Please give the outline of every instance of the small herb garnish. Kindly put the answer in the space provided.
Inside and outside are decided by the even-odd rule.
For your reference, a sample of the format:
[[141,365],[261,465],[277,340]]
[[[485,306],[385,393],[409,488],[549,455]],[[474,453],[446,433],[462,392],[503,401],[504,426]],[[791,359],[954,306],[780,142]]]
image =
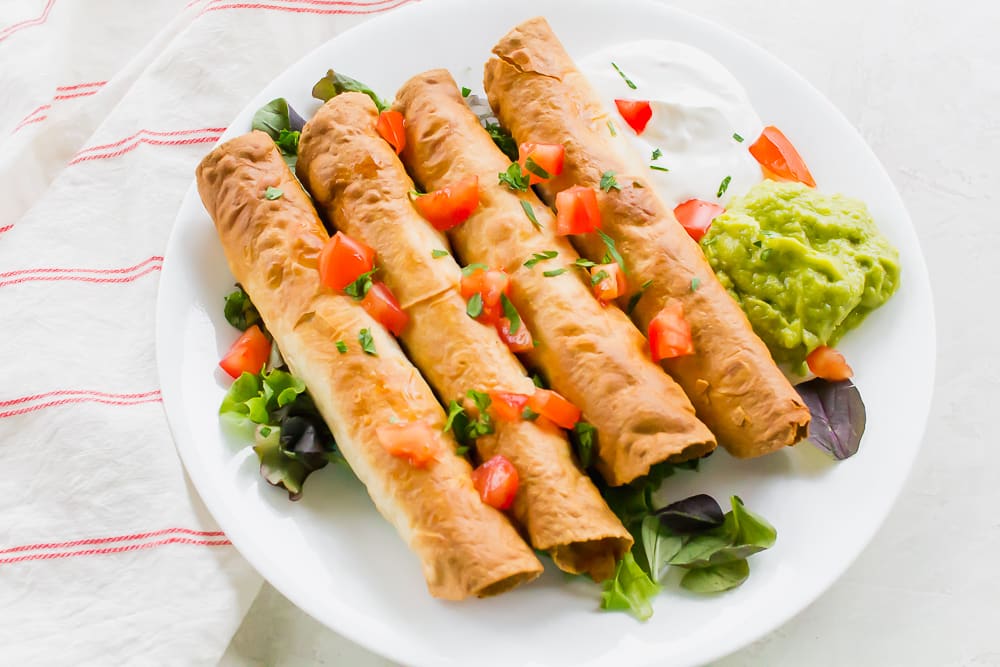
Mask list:
[[532,205],[527,201],[522,199],[520,202],[521,206],[529,220],[537,229],[541,229],[542,227],[534,213]]
[[617,65],[616,63],[612,62],[611,64],[612,66],[625,82],[628,87],[633,90],[637,90],[637,87],[633,81],[631,81]]
[[342,340],[338,340],[335,344],[337,349],[341,354],[345,354],[348,350],[346,343]]
[[344,288],[344,293],[359,301],[363,299],[371,288],[373,283],[372,276],[379,268],[374,266],[372,270],[362,274],[353,282]]
[[462,275],[467,277],[479,270],[487,271],[489,267],[485,264],[479,263],[474,263],[466,266],[462,268]]
[[519,164],[515,162],[510,165],[506,171],[498,173],[498,182],[502,185],[506,185],[510,190],[526,192],[529,186],[529,178]]
[[591,267],[596,266],[596,263],[587,259],[583,258],[579,258],[574,261],[574,265],[582,269],[588,269]]
[[464,408],[455,400],[451,400],[450,402],[446,421],[442,430],[444,432],[446,432],[452,428],[460,415],[464,415]]
[[657,148],[655,148],[652,152],[651,156],[651,160],[655,160],[659,159],[662,155],[662,153],[661,149]]
[[249,296],[238,283],[236,289],[225,297],[224,314],[227,321],[237,329],[244,331],[250,326],[260,321],[260,316]]
[[268,186],[265,191],[264,195],[267,200],[275,200],[282,197],[284,193],[281,189],[272,186]]
[[652,170],[664,172],[668,172],[671,171],[667,168],[657,165],[651,165],[648,167]]
[[531,378],[535,386],[539,388],[545,389],[549,388],[544,380],[538,373],[533,373]]
[[461,89],[461,94],[463,98],[465,98],[469,96],[471,92],[471,89],[467,87],[463,86]]
[[691,290],[692,292],[696,291],[699,287],[701,283],[701,279],[697,277],[693,277],[691,281]]
[[442,249],[433,249],[431,255],[435,259],[447,256],[449,253]]
[[297,155],[300,132],[286,129],[280,129],[275,143],[284,155]]
[[542,261],[554,258],[558,255],[558,251],[549,250],[538,253],[534,253],[531,259],[524,262],[524,266],[530,268]]
[[614,125],[612,121],[608,120],[610,121],[607,121],[607,126],[610,132],[611,136],[617,136],[617,132]]
[[516,309],[504,293],[500,298],[504,318],[505,317],[509,320],[510,324],[509,333],[512,335],[516,334],[521,325],[521,320]]
[[468,316],[474,319],[480,316],[483,310],[483,303],[482,294],[478,292],[472,295],[467,303],[466,310]]
[[622,270],[624,274],[628,274],[627,268],[623,259],[616,247],[614,240],[602,231],[601,230],[597,230],[607,249],[604,258],[604,263],[616,262]]
[[627,314],[631,315],[642,296],[647,289],[652,284],[653,280],[651,279],[642,283],[639,290],[630,297],[626,309]]
[[718,189],[717,193],[717,197],[720,198],[724,195],[731,181],[731,176],[727,175],[721,182]]
[[744,138],[739,134],[735,132],[732,136],[732,138],[736,141],[740,143],[744,142]]
[[606,271],[602,269],[595,274],[591,278],[591,284],[596,285],[602,281],[610,276]]
[[528,421],[533,421],[537,419],[540,414],[534,411],[529,407],[525,406],[521,414],[521,418]]
[[562,274],[566,272],[566,268],[560,268],[552,270],[544,271],[543,274],[544,277],[554,277]]
[[469,389],[466,395],[474,401],[479,413],[477,419],[469,422],[466,432],[466,437],[472,439],[493,433],[494,431],[492,420],[488,410],[492,402],[490,397],[487,393]]
[[601,177],[600,183],[600,187],[604,192],[608,192],[612,189],[619,190],[621,189],[617,182],[615,175],[615,172],[609,170],[604,172]]
[[533,158],[529,156],[525,162],[525,169],[532,174],[544,180],[551,178],[551,174],[535,162]]
[[370,330],[366,328],[362,328],[359,333],[358,340],[364,352],[372,356],[378,356]]
[[578,421],[574,426],[572,430],[576,446],[576,451],[582,468],[586,469],[590,466],[593,460],[593,454],[597,432],[596,428],[592,425],[584,421]]
[[501,126],[495,122],[487,122],[483,127],[491,137],[497,146],[510,160],[515,161],[518,159],[518,147],[517,143],[510,134]]

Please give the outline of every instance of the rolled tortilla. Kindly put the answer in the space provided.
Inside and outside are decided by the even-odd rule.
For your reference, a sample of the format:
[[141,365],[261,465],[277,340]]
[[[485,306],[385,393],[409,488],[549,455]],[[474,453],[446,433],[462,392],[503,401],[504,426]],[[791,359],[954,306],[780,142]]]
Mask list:
[[[648,473],[651,466],[664,461],[682,461],[709,453],[716,444],[711,432],[696,418],[693,407],[678,385],[648,357],[643,337],[619,308],[600,306],[581,270],[572,264],[579,256],[566,239],[555,235],[553,214],[530,192],[516,193],[498,183],[498,177],[511,163],[495,145],[464,102],[452,77],[446,70],[433,70],[410,79],[398,92],[396,106],[406,116],[407,144],[402,156],[411,173],[425,189],[438,189],[473,173],[480,178],[480,206],[466,222],[448,232],[459,256],[467,263],[481,263],[504,268],[512,277],[512,300],[539,345],[527,356],[530,363],[543,371],[554,388],[582,408],[584,418],[598,429],[597,469],[611,485],[622,485]],[[525,268],[524,261],[544,251],[557,251],[558,256]],[[531,206],[541,229],[535,227],[526,215],[521,202]],[[565,272],[548,278],[543,274],[561,269]]]
[[[367,95],[351,92],[333,98],[306,124],[300,139],[297,172],[326,217],[336,228],[375,249],[379,268],[376,278],[385,282],[411,318],[400,336],[410,357],[442,399],[461,399],[469,389],[532,394],[535,385],[493,328],[468,317],[465,302],[457,288],[462,272],[451,256],[433,257],[432,250],[447,248],[447,240],[418,214],[408,196],[414,186],[391,147],[374,131],[378,110]],[[481,461],[501,453],[517,468],[520,482],[512,510],[535,548],[548,551],[559,568],[572,573],[588,573],[597,581],[612,576],[616,560],[632,547],[632,538],[589,480],[575,464],[564,432],[542,421],[494,422],[495,434],[478,437],[475,448]]]
[[[279,346],[292,373],[303,380],[338,443],[339,448],[381,512],[420,559],[429,590],[434,597],[456,600],[473,595],[484,596],[501,593],[537,576],[542,566],[502,513],[482,503],[472,483],[469,463],[453,453],[457,443],[441,430],[445,416],[430,388],[400,350],[395,340],[354,301],[319,285],[317,258],[327,236],[309,198],[288,169],[270,138],[262,132],[252,132],[217,147],[198,165],[197,180],[202,201],[214,221],[232,273],[245,288]],[[387,452],[377,438],[376,429],[393,421],[426,421],[435,432],[437,459],[422,470]],[[363,353],[357,339],[362,329],[369,329],[378,355]],[[278,187],[284,194],[272,201],[263,196],[267,186]],[[349,345],[346,354],[339,353],[334,343],[340,339]]]
[[[765,345],[754,333],[744,313],[717,280],[697,243],[685,232],[646,178],[647,169],[621,156],[607,124],[612,121],[623,132],[631,130],[605,112],[596,93],[576,67],[545,20],[539,17],[520,24],[499,41],[485,69],[485,88],[493,111],[519,142],[560,143],[566,147],[565,165],[562,173],[539,187],[550,206],[558,192],[575,184],[597,189],[604,231],[614,239],[635,284],[653,280],[633,311],[633,318],[644,331],[669,298],[680,299],[692,330],[695,354],[664,361],[664,365],[685,390],[700,416],[731,455],[752,458],[798,442],[806,436],[810,417],[807,407],[774,363]],[[606,250],[596,233],[574,237],[573,241],[584,256],[597,260]],[[613,171],[621,189],[600,190],[601,176]]]

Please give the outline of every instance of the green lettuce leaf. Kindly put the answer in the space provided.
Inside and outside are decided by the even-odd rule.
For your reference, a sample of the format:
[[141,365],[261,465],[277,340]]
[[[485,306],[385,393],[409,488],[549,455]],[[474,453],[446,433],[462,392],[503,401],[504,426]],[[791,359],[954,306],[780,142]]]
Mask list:
[[299,134],[304,125],[304,121],[287,102],[284,98],[276,98],[257,110],[252,120],[252,129],[265,132],[275,141],[279,148],[285,161],[294,172],[297,156]]
[[660,580],[667,566],[684,545],[684,537],[670,532],[655,515],[647,515],[643,520],[641,526],[641,543],[648,567],[647,571],[655,582]]
[[327,74],[316,83],[311,92],[313,97],[325,102],[339,94],[347,92],[362,92],[370,97],[380,112],[388,108],[388,104],[383,100],[369,87],[365,84],[348,76],[337,73],[331,68]]
[[607,610],[627,611],[640,620],[644,621],[649,619],[653,612],[651,601],[660,591],[660,586],[649,577],[636,562],[631,552],[625,554],[617,564],[614,576],[603,584],[601,608]]
[[236,289],[225,297],[224,314],[227,321],[234,327],[243,331],[255,324],[263,324],[259,314],[248,295],[243,289],[241,285],[237,284]]
[[749,576],[749,564],[745,558],[727,563],[689,570],[681,580],[681,587],[696,593],[712,593],[726,591],[741,585]]

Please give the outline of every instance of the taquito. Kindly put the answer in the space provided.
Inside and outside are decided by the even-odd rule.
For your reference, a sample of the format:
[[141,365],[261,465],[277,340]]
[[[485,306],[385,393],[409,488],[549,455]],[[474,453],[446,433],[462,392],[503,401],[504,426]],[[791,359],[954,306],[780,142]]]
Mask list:
[[[435,597],[456,600],[472,595],[485,596],[504,592],[541,574],[541,564],[504,515],[482,502],[471,480],[471,468],[464,458],[454,455],[456,443],[442,428],[446,416],[431,390],[391,336],[352,299],[320,286],[317,262],[327,234],[310,201],[266,133],[252,132],[218,146],[197,167],[197,182],[202,201],[214,221],[232,273],[250,295],[293,374],[302,379],[338,443],[339,448],[383,516],[389,520],[420,560],[429,590]],[[404,459],[389,454],[376,435],[377,428],[395,421],[425,421],[432,429],[437,458],[424,468],[414,467]],[[363,352],[358,341],[361,330],[369,330],[376,354]],[[270,186],[281,191],[279,198],[267,199],[264,193]],[[335,341],[347,342],[347,353],[339,353]]]
[[[482,263],[505,269],[511,276],[513,302],[538,344],[527,356],[529,363],[543,371],[553,388],[581,407],[585,419],[598,430],[596,468],[611,485],[622,485],[648,473],[651,466],[664,461],[680,461],[704,455],[715,447],[714,435],[696,418],[693,407],[681,389],[645,352],[645,340],[619,308],[602,306],[594,296],[585,275],[573,262],[580,257],[564,237],[555,236],[553,214],[530,192],[515,192],[498,183],[498,177],[511,163],[496,146],[462,98],[453,79],[446,70],[432,70],[411,79],[398,91],[396,105],[406,119],[407,142],[401,158],[417,181],[425,189],[438,189],[474,173],[480,180],[480,206],[467,221],[447,232],[458,254],[466,263]],[[558,255],[529,267],[523,264],[536,254],[555,251]],[[530,206],[538,223],[537,229],[521,206]]]
[[[327,220],[339,230],[376,250],[377,279],[385,282],[410,317],[400,336],[409,356],[443,400],[462,398],[469,389],[532,394],[535,385],[493,328],[470,318],[458,287],[462,271],[450,255],[433,257],[433,250],[447,248],[447,240],[418,214],[408,196],[414,186],[391,146],[376,133],[377,109],[368,96],[352,92],[330,99],[306,125],[300,139],[297,172]],[[576,466],[564,432],[543,420],[508,422],[493,418],[495,433],[478,437],[474,447],[481,461],[500,453],[516,467],[520,482],[511,511],[535,548],[548,551],[559,568],[603,580],[613,574],[616,560],[631,548],[632,538],[589,480]]]
[[[644,331],[669,298],[680,299],[693,335],[695,354],[665,360],[663,364],[686,391],[699,415],[729,452],[738,457],[755,457],[795,443],[807,436],[809,410],[775,364],[763,342],[754,333],[744,313],[715,277],[698,244],[689,236],[657,194],[646,176],[648,169],[624,157],[616,147],[612,127],[626,133],[632,130],[606,113],[596,93],[577,68],[545,20],[539,17],[523,22],[500,40],[486,66],[484,84],[490,104],[499,120],[519,142],[557,143],[566,147],[563,173],[540,185],[541,194],[551,206],[558,192],[576,184],[597,190],[603,229],[615,242],[627,266],[632,289],[648,280],[653,280],[633,311],[633,318]],[[596,262],[606,250],[597,234],[575,236],[573,240],[580,252]],[[600,184],[603,173],[613,172],[620,189],[601,190]]]

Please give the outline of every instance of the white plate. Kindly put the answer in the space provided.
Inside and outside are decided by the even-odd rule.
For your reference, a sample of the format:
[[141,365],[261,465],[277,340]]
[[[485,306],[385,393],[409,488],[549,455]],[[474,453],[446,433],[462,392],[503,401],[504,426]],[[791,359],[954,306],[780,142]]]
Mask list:
[[682,473],[669,480],[662,492],[674,500],[695,492],[709,492],[722,501],[734,492],[774,523],[780,534],[775,548],[751,559],[752,576],[739,590],[708,597],[686,594],[672,581],[655,603],[655,616],[645,625],[624,614],[598,612],[599,588],[549,571],[537,582],[495,599],[448,604],[427,595],[417,560],[375,510],[360,484],[346,471],[331,466],[309,478],[304,499],[296,504],[260,480],[254,453],[221,435],[216,412],[227,385],[215,364],[237,334],[222,318],[222,298],[233,283],[211,223],[192,187],[179,212],[162,271],[157,324],[158,361],[165,406],[180,455],[204,502],[238,549],[270,583],[309,614],[356,642],[393,660],[416,665],[497,665],[696,664],[716,659],[771,631],[808,605],[842,573],[874,535],[897,496],[919,446],[930,402],[935,354],[933,312],[925,264],[905,208],[885,172],[863,140],[834,107],[796,73],[751,43],[710,23],[663,6],[641,2],[575,2],[572,11],[556,0],[510,0],[500,3],[430,0],[375,18],[323,45],[273,81],[234,119],[225,139],[247,132],[254,109],[281,95],[306,117],[319,105],[309,97],[312,85],[330,66],[356,77],[389,97],[407,77],[426,69],[448,66],[460,84],[481,90],[482,67],[495,40],[520,20],[544,14],[575,57],[617,41],[644,38],[674,39],[696,45],[718,58],[744,83],[760,116],[792,136],[822,188],[864,198],[881,228],[900,250],[903,272],[900,292],[841,345],[852,363],[868,409],[868,428],[858,456],[834,465],[808,444],[754,461],[736,462],[720,450],[698,474]]

